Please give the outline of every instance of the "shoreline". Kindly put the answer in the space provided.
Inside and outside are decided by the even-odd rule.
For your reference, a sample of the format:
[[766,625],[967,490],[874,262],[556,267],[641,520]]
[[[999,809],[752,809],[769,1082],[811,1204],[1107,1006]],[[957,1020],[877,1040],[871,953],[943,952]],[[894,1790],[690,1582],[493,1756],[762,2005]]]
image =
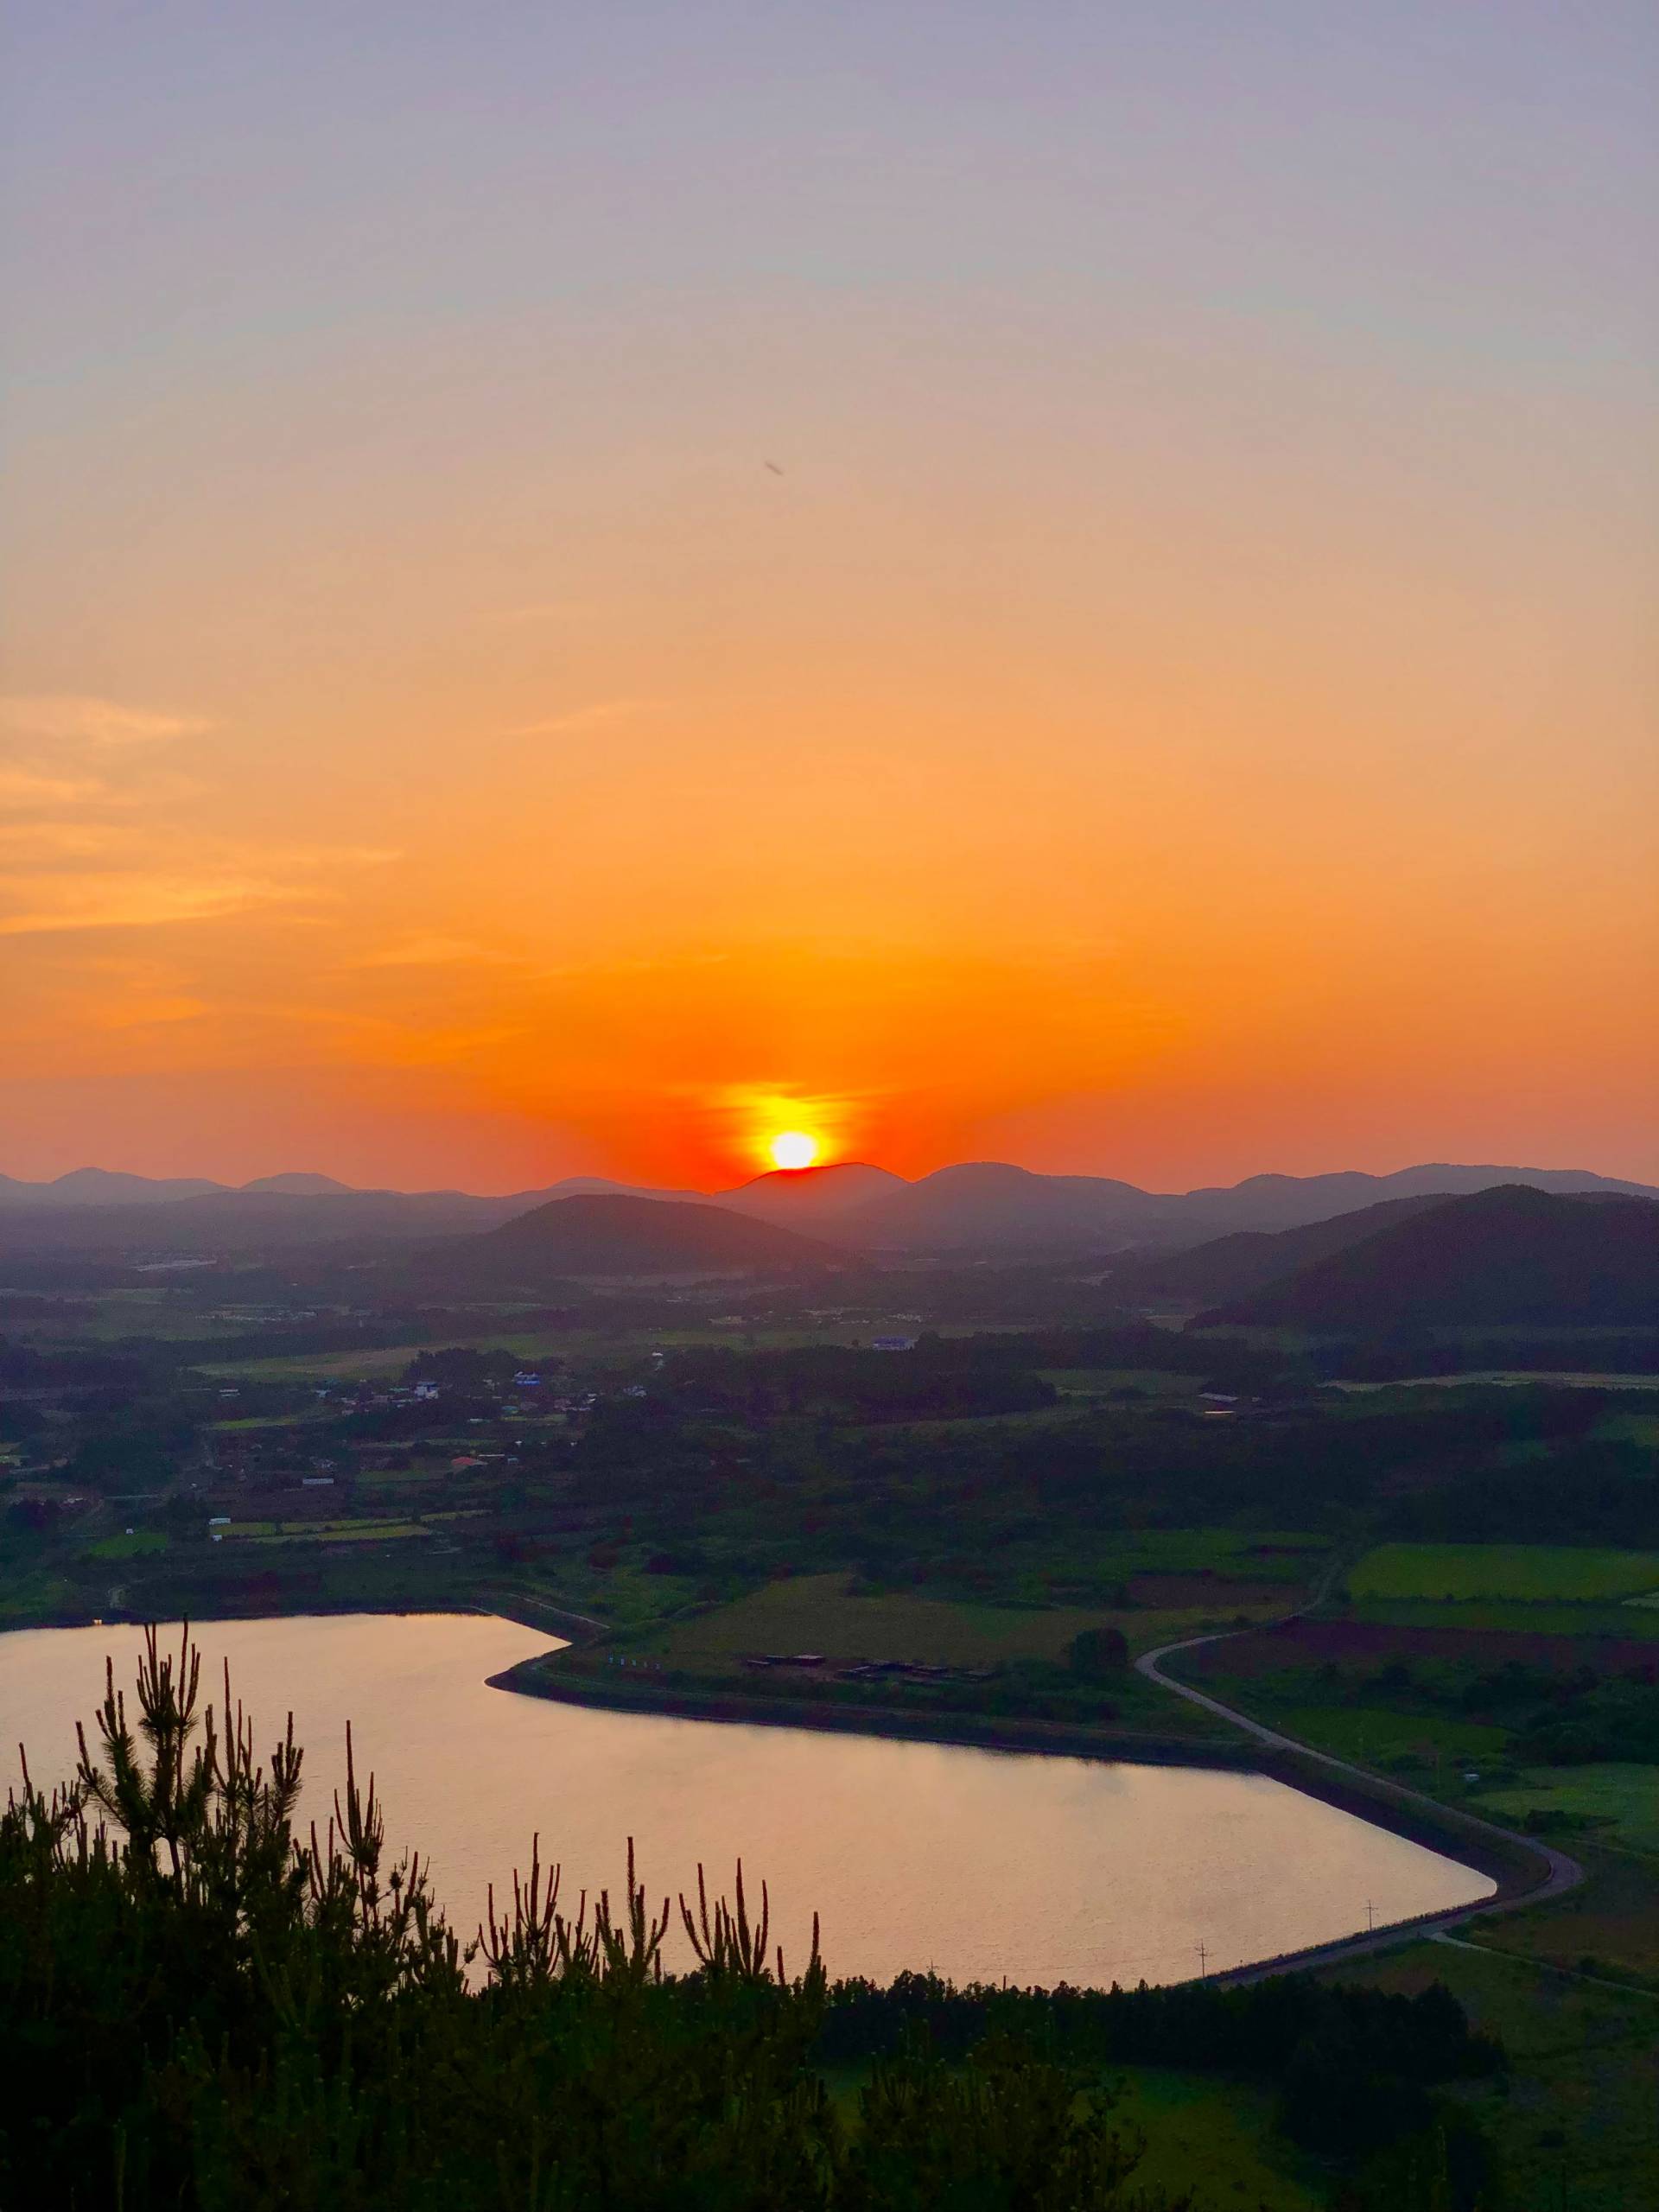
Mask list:
[[1436,1852],[1495,1881],[1493,1896],[1233,1970],[1214,1979],[1239,1984],[1283,1972],[1308,1971],[1448,1929],[1485,1915],[1538,1903],[1577,1888],[1586,1878],[1579,1862],[1544,1840],[1507,1828],[1277,1731],[1166,1671],[1161,1662],[1173,1656],[1249,1631],[1228,1630],[1182,1639],[1142,1654],[1132,1663],[1141,1676],[1236,1726],[1259,1749],[1259,1770],[1354,1815]]
[[909,1712],[899,1707],[856,1707],[803,1699],[753,1699],[738,1690],[680,1690],[569,1675],[561,1680],[543,1669],[551,1654],[541,1653],[486,1679],[491,1688],[597,1709],[723,1725],[760,1726],[931,1743],[1008,1754],[1085,1758],[1109,1763],[1181,1765],[1243,1773],[1262,1771],[1262,1763],[1246,1747],[1123,1731],[1093,1730],[1071,1724],[963,1713],[948,1715]]
[[1480,1916],[1532,1904],[1575,1888],[1585,1878],[1577,1861],[1548,1844],[1290,1738],[1165,1674],[1157,1663],[1173,1651],[1244,1631],[1224,1630],[1144,1654],[1133,1662],[1136,1671],[1176,1695],[1198,1704],[1241,1731],[1243,1739],[1232,1746],[1006,1718],[913,1713],[893,1708],[842,1709],[803,1700],[759,1700],[735,1690],[677,1691],[658,1684],[611,1685],[591,1677],[558,1675],[541,1654],[487,1679],[493,1688],[599,1709],[729,1725],[767,1726],[942,1744],[991,1752],[1081,1758],[1107,1764],[1164,1764],[1262,1776],[1472,1871],[1494,1883],[1491,1896],[1433,1910],[1203,1978],[1227,1986],[1332,1965],[1450,1929]]
[[[1578,1863],[1545,1841],[1512,1831],[1282,1734],[1166,1673],[1160,1662],[1179,1651],[1246,1631],[1225,1630],[1150,1650],[1131,1662],[1145,1678],[1237,1729],[1242,1741],[1204,1741],[1001,1716],[913,1713],[893,1707],[839,1707],[804,1699],[755,1699],[737,1689],[677,1691],[646,1681],[611,1683],[589,1675],[559,1675],[549,1664],[562,1649],[603,1641],[609,1625],[535,1596],[486,1586],[448,1604],[356,1601],[272,1612],[269,1605],[191,1613],[192,1623],[258,1618],[337,1618],[345,1615],[486,1614],[559,1639],[558,1644],[485,1679],[490,1688],[602,1710],[722,1725],[760,1726],[941,1745],[995,1754],[1078,1758],[1103,1763],[1185,1766],[1205,1770],[1261,1775],[1429,1850],[1494,1882],[1491,1895],[1206,1977],[1224,1986],[1333,1965],[1563,1893],[1585,1878]],[[3,1633],[30,1629],[137,1626],[138,1616],[77,1613],[12,1624]]]

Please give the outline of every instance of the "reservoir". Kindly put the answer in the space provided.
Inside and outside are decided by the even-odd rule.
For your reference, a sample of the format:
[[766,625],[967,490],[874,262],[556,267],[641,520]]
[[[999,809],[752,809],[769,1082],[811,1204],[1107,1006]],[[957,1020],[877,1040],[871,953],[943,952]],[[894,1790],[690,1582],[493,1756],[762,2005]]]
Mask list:
[[[359,1777],[372,1767],[386,1813],[387,1845],[419,1848],[456,1932],[471,1937],[493,1880],[499,1901],[539,1831],[543,1859],[563,1862],[562,1904],[573,1910],[581,1890],[620,1889],[629,1835],[652,1902],[694,1886],[700,1859],[714,1891],[728,1891],[740,1855],[753,1899],[765,1878],[788,1967],[804,1964],[813,1910],[818,1910],[829,1971],[887,1980],[903,1969],[1039,1985],[1180,1980],[1224,1969],[1492,1894],[1488,1878],[1265,1777],[1190,1768],[1129,1764],[587,1709],[490,1688],[486,1678],[554,1645],[556,1639],[493,1617],[358,1615],[203,1624],[202,1703],[219,1700],[223,1659],[264,1755],[291,1710],[306,1756],[299,1821],[324,1825],[344,1770],[345,1723],[351,1721]],[[73,1773],[77,1719],[91,1724],[110,1654],[133,1722],[137,1630],[121,1625],[0,1635],[0,1789],[15,1782],[19,1741],[41,1785]]]

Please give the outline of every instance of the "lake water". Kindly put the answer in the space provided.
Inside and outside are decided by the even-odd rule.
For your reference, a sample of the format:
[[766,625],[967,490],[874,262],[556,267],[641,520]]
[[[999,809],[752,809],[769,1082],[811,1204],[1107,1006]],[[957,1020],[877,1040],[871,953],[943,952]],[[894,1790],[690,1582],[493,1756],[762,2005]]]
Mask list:
[[[1022,1754],[588,1710],[488,1688],[486,1677],[553,1644],[553,1639],[492,1617],[360,1615],[203,1624],[204,1697],[217,1697],[222,1657],[265,1749],[292,1708],[306,1757],[302,1811],[322,1824],[344,1770],[344,1724],[351,1719],[359,1770],[372,1765],[387,1814],[387,1840],[420,1847],[454,1925],[470,1936],[493,1878],[499,1897],[539,1830],[543,1856],[563,1862],[566,1904],[582,1888],[620,1887],[626,1837],[634,1836],[641,1875],[655,1897],[694,1885],[699,1859],[723,1888],[740,1853],[753,1892],[766,1876],[787,1963],[802,1963],[815,1907],[830,1971],[887,1979],[905,1967],[1031,1984],[1178,1980],[1198,1971],[1200,1943],[1211,1971],[1363,1930],[1371,1907],[1378,1923],[1491,1895],[1488,1878],[1261,1776]],[[73,1770],[75,1719],[90,1718],[102,1692],[105,1653],[130,1688],[140,1637],[120,1626],[0,1634],[0,1789],[14,1778],[20,1739],[39,1783]]]

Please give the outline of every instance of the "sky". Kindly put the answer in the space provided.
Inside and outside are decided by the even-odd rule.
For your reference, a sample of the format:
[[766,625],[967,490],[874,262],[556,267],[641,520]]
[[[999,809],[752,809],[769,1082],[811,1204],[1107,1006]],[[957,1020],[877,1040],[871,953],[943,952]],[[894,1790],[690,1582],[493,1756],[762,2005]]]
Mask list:
[[0,54],[0,1169],[36,1178],[85,1164],[232,1179],[305,1167],[366,1183],[512,1190],[575,1172],[713,1189],[758,1169],[778,1128],[910,1174],[975,1157],[1179,1188],[1249,1174],[1449,1160],[1583,1166],[1659,1181],[1659,462],[1652,414],[1659,340],[1659,17],[1645,0],[818,0],[319,3],[15,0]]

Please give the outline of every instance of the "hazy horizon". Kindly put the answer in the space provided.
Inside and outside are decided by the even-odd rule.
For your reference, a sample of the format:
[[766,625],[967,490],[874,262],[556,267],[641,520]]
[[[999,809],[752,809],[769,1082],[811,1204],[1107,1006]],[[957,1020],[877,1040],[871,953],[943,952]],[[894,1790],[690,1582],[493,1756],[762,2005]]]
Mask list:
[[391,8],[21,5],[5,30],[6,503],[0,534],[0,931],[8,983],[0,1165],[35,1179],[87,1163],[238,1181],[302,1164],[365,1185],[533,1187],[575,1173],[712,1190],[758,1171],[779,1130],[910,1173],[983,1157],[1164,1188],[1435,1160],[1556,1164],[1659,1181],[1659,773],[1651,620],[1659,591],[1650,380],[1659,333],[1659,16],[1642,6],[1157,5],[841,9]]
[[[613,1181],[625,1189],[670,1189],[687,1198],[719,1196],[771,1175],[788,1179],[787,1172],[757,1165],[752,1174],[740,1173],[732,1181],[699,1185],[660,1185],[624,1177],[588,1176],[582,1170],[528,1184],[493,1184],[485,1174],[464,1175],[446,1185],[358,1183],[314,1165],[259,1167],[245,1176],[215,1175],[210,1169],[191,1166],[159,1172],[117,1165],[106,1160],[84,1160],[54,1176],[22,1176],[0,1162],[0,1175],[31,1185],[48,1185],[64,1175],[88,1173],[140,1176],[153,1180],[197,1179],[219,1183],[232,1192],[254,1183],[289,1177],[324,1176],[351,1190],[386,1190],[417,1195],[421,1190],[448,1189],[483,1198],[503,1198],[570,1180]],[[1270,1166],[1251,1168],[1225,1182],[1136,1185],[1154,1195],[1182,1196],[1209,1188],[1224,1189],[1256,1179],[1312,1179],[1324,1174],[1357,1173],[1381,1179],[1402,1173],[1442,1167],[1470,1172],[1490,1170],[1561,1174],[1592,1174],[1613,1182],[1643,1183],[1643,1177],[1580,1160],[1555,1162],[1426,1160],[1402,1160],[1383,1167],[1351,1160],[1339,1167],[1299,1172]],[[951,1167],[967,1166],[1009,1166],[1037,1174],[1058,1173],[1134,1184],[1109,1166],[1058,1170],[1035,1168],[1018,1160],[942,1160],[899,1178],[912,1182]],[[801,1173],[810,1175],[840,1167],[864,1167],[899,1175],[879,1160],[820,1160]]]

